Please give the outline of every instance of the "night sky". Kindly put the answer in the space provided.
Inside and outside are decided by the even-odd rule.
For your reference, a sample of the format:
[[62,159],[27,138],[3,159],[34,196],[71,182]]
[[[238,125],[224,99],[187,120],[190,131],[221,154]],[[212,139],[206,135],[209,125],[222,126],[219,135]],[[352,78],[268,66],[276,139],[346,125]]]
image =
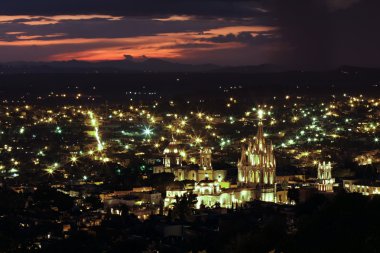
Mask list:
[[251,65],[271,63],[292,67],[326,68],[342,65],[352,65],[370,67],[380,67],[380,0],[267,0],[256,1],[200,0],[0,0],[0,62],[21,61],[56,61],[76,59],[89,61],[108,60],[118,60],[128,56],[140,59],[144,57],[159,58],[185,63],[215,63],[225,65]]

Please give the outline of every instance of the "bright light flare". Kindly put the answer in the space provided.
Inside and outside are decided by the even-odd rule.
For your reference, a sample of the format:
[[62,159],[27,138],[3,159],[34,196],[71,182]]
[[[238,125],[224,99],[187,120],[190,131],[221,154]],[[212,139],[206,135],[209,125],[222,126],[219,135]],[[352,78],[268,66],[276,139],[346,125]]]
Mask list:
[[259,109],[257,113],[259,120],[262,120],[265,113],[262,109]]
[[145,137],[151,137],[149,136],[153,135],[153,130],[149,127],[145,127],[143,130],[143,135],[147,136]]
[[76,163],[78,160],[79,159],[75,156],[72,156],[70,159],[70,160],[72,163]]

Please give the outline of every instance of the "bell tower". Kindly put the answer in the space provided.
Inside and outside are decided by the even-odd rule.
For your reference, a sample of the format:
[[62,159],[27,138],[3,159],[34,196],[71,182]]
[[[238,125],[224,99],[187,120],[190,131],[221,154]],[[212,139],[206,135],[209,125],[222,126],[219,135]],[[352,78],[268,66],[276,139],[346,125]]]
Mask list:
[[210,148],[204,148],[200,150],[200,165],[201,169],[206,170],[212,170],[212,165],[211,160],[212,152]]

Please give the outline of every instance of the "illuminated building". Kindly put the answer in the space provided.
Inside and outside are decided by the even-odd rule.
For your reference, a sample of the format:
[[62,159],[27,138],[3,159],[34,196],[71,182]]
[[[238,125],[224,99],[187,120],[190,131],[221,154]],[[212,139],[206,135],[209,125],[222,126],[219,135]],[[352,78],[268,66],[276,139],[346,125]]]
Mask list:
[[155,191],[150,187],[138,187],[140,188],[135,188],[131,191],[116,191],[109,193],[104,193],[99,196],[103,203],[106,209],[110,209],[111,213],[115,215],[122,215],[122,206],[126,206],[129,208],[129,212],[135,214],[138,219],[143,220],[147,219],[150,215],[159,213],[159,206],[162,200],[161,193]]
[[165,207],[169,207],[175,203],[176,201],[176,196],[181,197],[188,192],[187,190],[180,187],[177,186],[179,185],[173,185],[166,188],[166,197],[164,201],[164,205]]
[[[248,141],[248,147],[242,149],[241,159],[238,162],[238,185],[232,188],[230,184],[225,187],[223,183],[224,177],[219,178],[219,175],[212,169],[211,162],[211,149],[205,149],[200,151],[200,167],[198,172],[192,172],[196,182],[193,193],[197,195],[197,202],[196,207],[199,208],[202,206],[211,207],[219,206],[225,208],[231,208],[256,199],[269,202],[276,202],[276,165],[272,143],[267,144],[264,136],[262,119],[261,121],[262,114],[260,114],[257,134],[255,138]],[[287,203],[287,190],[282,190],[279,194],[280,203]],[[173,191],[167,192],[168,196],[164,203],[170,203],[173,199]],[[180,168],[176,176],[178,180],[185,180],[186,178],[182,176]],[[177,193],[184,194],[181,190],[177,189]]]
[[195,186],[194,192],[197,196],[197,202],[196,207],[199,208],[202,206],[209,207],[214,207],[219,206],[223,208],[232,208],[235,206],[240,205],[245,202],[250,201],[254,199],[253,192],[248,189],[240,188],[231,188],[223,189],[220,183],[216,181],[212,180],[203,180],[198,183]]
[[362,166],[376,164],[380,163],[380,150],[372,150],[361,154],[361,155],[356,156],[354,159],[354,161],[358,163],[358,165]]
[[366,196],[375,195],[376,195],[380,194],[380,182],[376,181],[372,182],[358,180],[352,179],[354,180],[343,180],[343,186],[346,192],[353,193],[359,193]]
[[264,135],[262,119],[262,115],[259,115],[258,131],[256,137],[248,141],[247,147],[242,147],[241,157],[238,163],[238,185],[241,187],[245,187],[251,189],[254,193],[255,198],[264,201],[275,202],[276,190],[276,162],[275,160],[273,146],[271,142],[267,144]]
[[164,203],[165,208],[170,208],[176,200],[177,195],[179,197],[183,196],[186,192],[191,192],[197,196],[197,202],[195,206],[198,209],[202,207],[202,206],[210,208],[216,207],[218,206],[224,208],[232,208],[240,205],[245,202],[250,201],[254,199],[253,193],[250,189],[242,188],[238,188],[234,187],[224,188],[222,183],[214,180],[205,179],[195,183],[193,187],[179,187],[179,185],[173,185],[168,187],[166,191],[166,197]]
[[186,155],[186,151],[182,148],[180,144],[174,141],[172,141],[164,151],[163,161],[163,165],[154,167],[153,170],[154,173],[173,173],[176,181],[191,180],[198,182],[204,180],[216,180],[220,182],[224,181],[226,174],[226,170],[213,170],[212,165],[212,152],[210,148],[205,148],[200,150],[199,164],[184,165],[183,160]]
[[200,165],[203,170],[212,170],[212,163],[211,158],[212,152],[210,148],[205,148],[200,150]]
[[333,192],[333,185],[335,181],[335,180],[332,176],[331,170],[332,170],[331,162],[325,163],[327,162],[323,162],[318,164],[318,174],[317,187],[319,191],[326,192]]
[[167,148],[166,147],[163,153],[163,165],[161,166],[155,166],[153,169],[153,173],[173,173],[175,174],[176,169],[182,167],[183,157],[185,153],[183,152],[186,152],[182,149],[180,144],[174,140],[172,140],[169,144]]

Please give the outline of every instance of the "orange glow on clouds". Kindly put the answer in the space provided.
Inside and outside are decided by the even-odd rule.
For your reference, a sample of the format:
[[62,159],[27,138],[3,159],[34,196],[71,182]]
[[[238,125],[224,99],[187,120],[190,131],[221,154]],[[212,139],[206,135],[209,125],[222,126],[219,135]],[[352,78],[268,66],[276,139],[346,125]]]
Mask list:
[[213,36],[218,35],[237,34],[243,32],[259,33],[264,32],[269,32],[274,30],[277,28],[270,26],[228,26],[230,27],[225,27],[213,29],[211,29],[205,32],[205,34],[212,34]]
[[[57,52],[46,59],[38,59],[41,60],[71,60],[73,59],[91,61],[112,60],[119,60],[124,58],[124,55],[130,55],[137,57],[144,55],[154,58],[179,59],[192,58],[205,52],[228,49],[235,49],[247,46],[239,42],[219,43],[209,42],[201,39],[207,39],[219,35],[236,34],[243,32],[259,33],[260,32],[271,31],[276,28],[264,26],[230,26],[221,28],[207,30],[202,33],[193,32],[193,33],[178,32],[174,33],[164,33],[155,35],[120,38],[62,38],[65,34],[35,35],[28,35],[22,32],[8,32],[7,34],[16,36],[17,40],[9,41],[0,40],[0,46],[21,47],[58,47]],[[56,20],[64,20],[75,17],[77,19],[100,17],[96,15],[81,15],[79,16],[54,16]],[[7,20],[4,16],[0,16],[0,22]],[[60,45],[66,49],[59,52]],[[194,45],[196,46],[187,48],[186,45]],[[169,17],[169,19],[178,19],[178,17]],[[111,16],[102,16],[108,18]]]
[[157,18],[152,20],[155,20],[164,22],[175,21],[189,21],[194,19],[194,17],[193,16],[179,15],[175,15],[165,18]]
[[50,60],[68,61],[74,59],[78,60],[91,61],[114,60],[120,60],[124,59],[125,54],[131,55],[134,57],[138,57],[142,55],[148,55],[152,58],[161,58],[174,59],[181,56],[173,50],[165,49],[161,49],[159,47],[145,48],[144,47],[131,49],[126,50],[118,47],[114,47],[102,48],[77,52],[58,54],[51,57]]

